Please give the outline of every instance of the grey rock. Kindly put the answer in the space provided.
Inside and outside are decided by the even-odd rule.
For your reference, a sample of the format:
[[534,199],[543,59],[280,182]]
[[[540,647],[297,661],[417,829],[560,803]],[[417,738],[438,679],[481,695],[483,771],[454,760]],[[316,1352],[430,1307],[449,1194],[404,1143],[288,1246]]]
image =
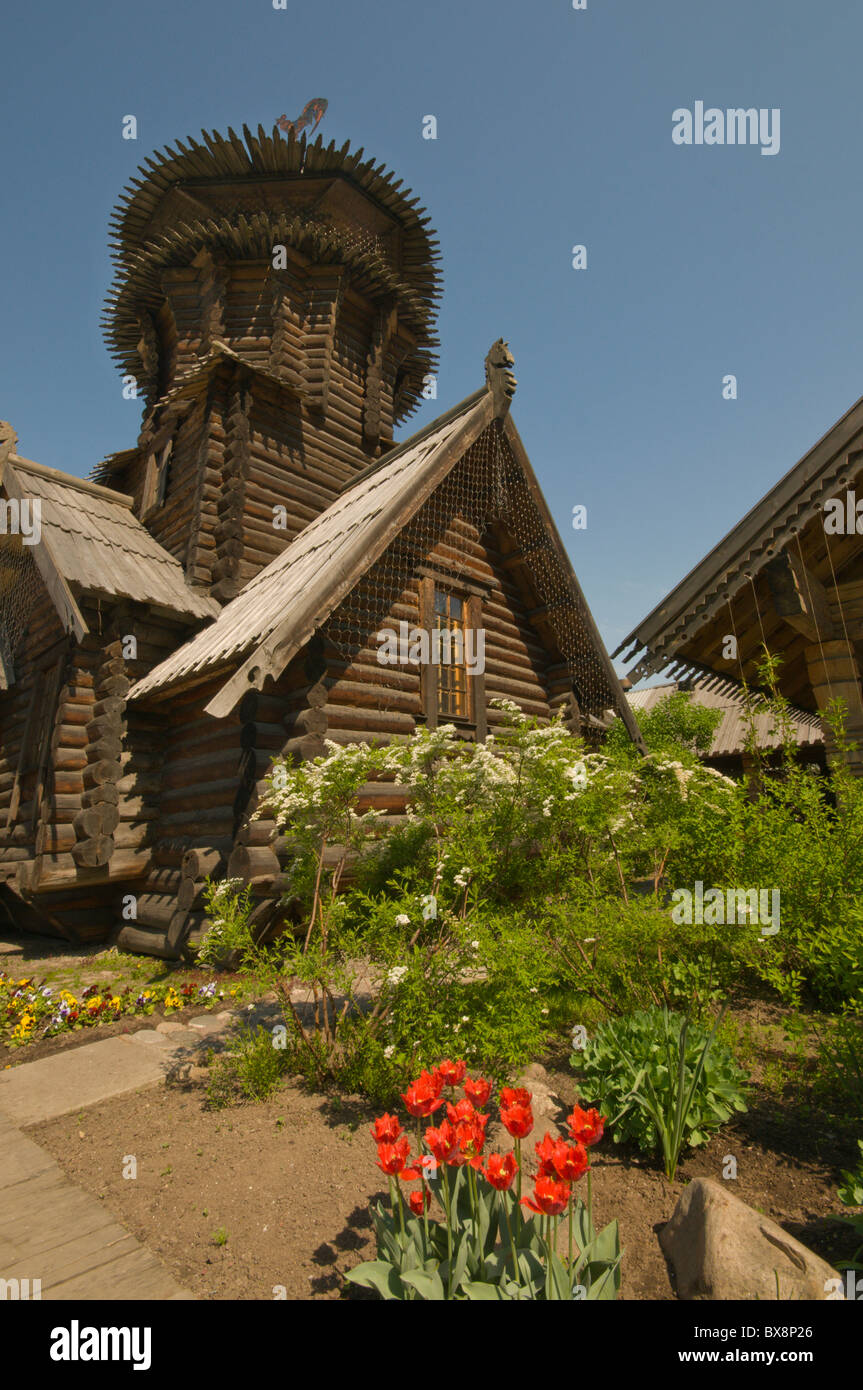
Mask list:
[[828,1281],[840,1278],[834,1269],[771,1220],[757,1212],[715,1180],[698,1177],[687,1186],[659,1237],[661,1246],[675,1273],[679,1298],[687,1300],[824,1300],[832,1286]]

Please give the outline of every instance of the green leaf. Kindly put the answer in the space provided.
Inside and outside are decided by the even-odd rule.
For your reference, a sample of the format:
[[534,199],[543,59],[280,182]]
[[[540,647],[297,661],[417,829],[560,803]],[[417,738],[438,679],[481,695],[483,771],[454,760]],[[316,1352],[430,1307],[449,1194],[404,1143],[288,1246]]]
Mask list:
[[347,1271],[345,1277],[347,1281],[358,1285],[375,1289],[383,1299],[404,1301],[405,1295],[401,1279],[392,1264],[378,1260],[365,1262]]
[[507,1301],[507,1296],[499,1285],[478,1281],[468,1281],[463,1286],[463,1291],[467,1299],[471,1301]]
[[411,1269],[403,1272],[401,1277],[404,1283],[409,1285],[415,1289],[423,1300],[434,1301],[443,1301],[447,1298],[445,1288],[437,1268],[431,1271],[416,1269]]

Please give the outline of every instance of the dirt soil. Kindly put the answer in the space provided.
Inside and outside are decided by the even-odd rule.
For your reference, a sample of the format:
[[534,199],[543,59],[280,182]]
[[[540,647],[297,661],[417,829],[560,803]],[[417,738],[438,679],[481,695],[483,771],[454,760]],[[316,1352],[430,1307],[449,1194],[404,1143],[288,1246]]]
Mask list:
[[[187,1082],[134,1094],[28,1130],[58,1160],[72,1179],[104,1201],[115,1217],[162,1258],[177,1280],[200,1298],[221,1300],[371,1297],[343,1284],[344,1271],[375,1253],[367,1205],[386,1193],[374,1164],[375,1150],[367,1127],[376,1112],[363,1100],[320,1096],[290,1081],[270,1100],[213,1112],[204,1108],[205,1084]],[[657,1237],[687,1181],[698,1174],[721,1178],[724,1156],[733,1153],[739,1164],[734,1191],[830,1261],[851,1256],[853,1236],[824,1215],[837,1209],[836,1187],[841,1167],[849,1165],[854,1154],[816,1123],[787,1122],[774,1102],[754,1100],[750,1110],[683,1163],[672,1185],[654,1164],[605,1140],[593,1151],[593,1202],[598,1226],[618,1216],[624,1249],[622,1298],[629,1300],[673,1299],[674,1293]],[[547,1079],[568,1107],[576,1097],[571,1075],[551,1073]],[[122,1177],[127,1155],[137,1158],[137,1178]]]

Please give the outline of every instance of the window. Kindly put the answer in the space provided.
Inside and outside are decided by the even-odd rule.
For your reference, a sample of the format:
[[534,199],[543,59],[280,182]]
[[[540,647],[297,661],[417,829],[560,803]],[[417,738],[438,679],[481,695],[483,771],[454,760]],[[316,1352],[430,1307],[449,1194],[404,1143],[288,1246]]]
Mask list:
[[151,453],[147,461],[141,509],[141,518],[143,519],[163,505],[167,489],[168,473],[173,444],[171,439],[157,452]]
[[470,719],[470,690],[466,662],[466,604],[457,595],[435,588],[434,599],[433,659],[437,656],[437,706],[439,715],[448,718]]

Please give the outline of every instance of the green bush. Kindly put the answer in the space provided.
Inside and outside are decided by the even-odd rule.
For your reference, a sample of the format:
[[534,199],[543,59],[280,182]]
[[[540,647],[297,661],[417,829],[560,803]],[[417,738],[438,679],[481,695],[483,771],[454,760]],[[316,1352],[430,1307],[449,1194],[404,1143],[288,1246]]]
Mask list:
[[[863,1207],[863,1140],[859,1140],[858,1145],[860,1157],[856,1170],[843,1173],[843,1183],[838,1192],[840,1200],[846,1207]],[[843,1269],[863,1270],[860,1258],[863,1253],[863,1214],[847,1217],[842,1215],[837,1218],[850,1227],[861,1240],[850,1261],[840,1261],[837,1267]]]
[[252,1028],[243,1027],[232,1037],[229,1052],[215,1057],[211,1065],[206,1102],[211,1109],[219,1109],[240,1099],[253,1100],[264,1100],[276,1089],[289,1068],[290,1049],[275,1046],[273,1031],[263,1026]]
[[[405,1079],[443,1053],[461,1054],[470,1064],[502,1078],[546,1051],[567,1007],[580,1022],[666,1008],[705,1021],[718,1002],[751,985],[766,986],[792,1005],[806,989],[823,1008],[838,1010],[863,991],[863,781],[838,773],[834,783],[788,762],[763,777],[757,796],[699,762],[713,723],[685,699],[664,704],[644,722],[649,754],[644,758],[615,730],[600,751],[591,751],[557,722],[543,725],[502,701],[503,720],[485,745],[465,742],[451,726],[423,730],[390,748],[328,744],[326,756],[296,767],[277,760],[258,814],[270,811],[293,850],[288,872],[300,929],[271,946],[254,945],[249,929],[251,899],[233,883],[210,885],[207,902],[214,925],[201,954],[214,964],[238,949],[260,988],[274,990],[284,1009],[290,1070],[389,1102]],[[781,890],[781,927],[775,935],[762,935],[757,925],[674,924],[667,892],[701,882],[706,886]],[[357,795],[368,780],[391,779],[409,795],[407,820],[398,830],[356,812]],[[314,1026],[290,1003],[289,979],[309,987],[318,1002]],[[634,1106],[624,1124],[645,1129],[651,1121]],[[640,897],[635,880],[655,882],[657,892]],[[780,700],[775,703],[777,726],[785,728],[788,713]],[[721,1048],[711,1050],[705,1075],[713,1075]],[[710,1120],[709,1108],[689,1129],[700,1133]]]
[[839,1119],[851,1122],[863,1115],[863,1000],[856,1000],[855,1007],[834,1020],[825,1020],[824,1026],[817,1030],[817,1075],[815,1090],[820,1100],[829,1105]]
[[627,904],[618,897],[594,897],[582,887],[573,886],[567,901],[544,904],[540,923],[561,982],[581,1004],[594,1000],[611,1016],[652,1007],[685,1008],[699,1017],[748,978],[755,980],[763,957],[763,941],[755,925],[724,927],[703,925],[675,926],[666,906],[654,896],[630,898]]
[[679,1148],[701,1146],[736,1111],[745,1111],[744,1090],[745,1076],[728,1049],[707,1029],[665,1009],[650,1008],[603,1024],[582,1051],[574,1052],[571,1065],[579,1072],[580,1089],[588,1104],[596,1105],[607,1119],[614,1142],[632,1142],[644,1154],[654,1154],[662,1147],[669,1156],[664,1140],[675,1125],[679,1130]]

